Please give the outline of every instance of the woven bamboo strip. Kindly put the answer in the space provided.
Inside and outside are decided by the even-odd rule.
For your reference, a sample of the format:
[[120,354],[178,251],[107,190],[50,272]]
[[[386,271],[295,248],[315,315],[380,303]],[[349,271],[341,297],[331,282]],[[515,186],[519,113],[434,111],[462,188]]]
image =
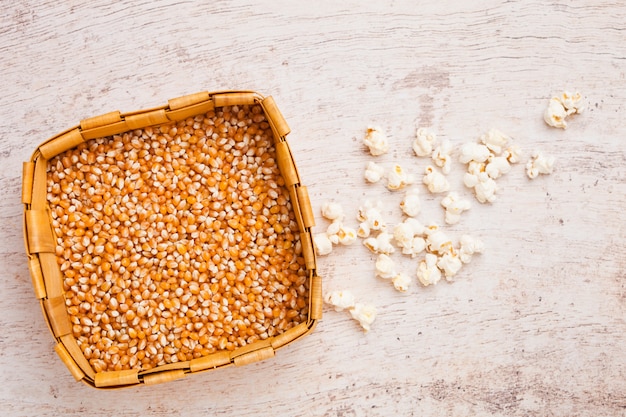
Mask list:
[[300,237],[302,248],[302,253],[305,261],[305,265],[307,270],[314,270],[316,266],[314,247],[312,241],[312,237],[310,233],[305,231],[300,233]]
[[311,306],[310,317],[315,320],[318,320],[322,318],[322,281],[320,277],[316,275],[314,275],[311,281],[310,295],[312,303]]
[[275,336],[271,342],[271,346],[275,349],[277,349],[293,341],[307,332],[308,328],[306,323],[301,323],[279,335]]
[[250,364],[259,361],[274,357],[275,353],[274,349],[270,346],[262,349],[256,350],[234,358],[234,362],[235,366],[242,366]]
[[57,297],[44,299],[43,304],[46,310],[47,316],[55,337],[59,337],[72,333],[72,326],[65,305],[65,299],[62,295]]
[[204,357],[193,359],[190,363],[190,368],[191,372],[196,372],[215,368],[226,365],[231,363],[230,352],[226,351],[220,351]]
[[55,351],[70,371],[70,372],[78,382],[79,381],[82,380],[85,376],[84,372],[81,369],[76,363],[65,347],[62,343],[57,343],[54,348]]
[[87,360],[82,353],[81,349],[78,345],[76,340],[72,334],[67,334],[59,338],[65,347],[76,363],[89,379],[93,380],[95,377],[95,372]]
[[311,205],[307,187],[305,186],[301,186],[296,188],[296,194],[299,204],[300,210],[302,214],[303,224],[304,228],[309,228],[315,226],[315,220]]
[[29,204],[31,203],[33,183],[35,164],[32,162],[23,162],[22,189],[22,204]]
[[141,376],[164,371],[177,370],[183,369],[184,370],[189,369],[190,365],[190,361],[179,361],[181,362],[176,362],[163,365],[153,368],[139,372],[140,377]]
[[64,291],[63,286],[63,277],[55,253],[40,253],[39,258],[42,274],[43,274],[46,292],[48,297],[57,297],[63,295]]
[[216,107],[230,106],[237,105],[250,105],[254,104],[258,96],[254,93],[250,92],[229,92],[225,93],[214,94],[212,97]]
[[84,140],[92,139],[114,135],[129,131],[130,130],[127,125],[125,121],[122,121],[86,130],[81,131],[81,134]]
[[170,371],[166,371],[147,375],[143,377],[143,381],[145,385],[153,385],[172,381],[184,378],[185,374],[184,370],[172,370]]
[[210,100],[210,94],[206,91],[201,92],[183,96],[168,100],[168,106],[170,110],[176,110],[195,105],[199,103],[205,102]]
[[141,113],[128,116],[127,115],[124,119],[128,128],[132,130],[137,129],[142,129],[147,127],[165,123],[169,122],[165,109],[160,109],[158,110],[150,111],[145,113]]
[[204,102],[199,103],[175,110],[167,111],[166,114],[170,121],[178,121],[183,120],[189,117],[193,117],[207,112],[214,109],[214,105],[213,101],[209,100]]
[[46,292],[43,275],[41,269],[39,258],[35,256],[29,257],[28,264],[32,283],[36,298],[41,299],[46,297]]
[[45,252],[54,252],[56,247],[48,213],[43,210],[26,210],[25,217],[28,240],[28,246],[30,254]]
[[277,163],[280,171],[283,177],[286,186],[289,187],[300,182],[299,176],[290,150],[288,145],[286,141],[278,141],[275,143]]
[[47,207],[47,202],[46,198],[47,194],[47,160],[42,157],[38,157],[35,162],[35,166],[32,189],[31,208],[33,210],[45,210]]
[[269,339],[259,340],[253,343],[243,346],[239,347],[230,353],[231,360],[238,356],[245,355],[245,354],[271,346],[271,343]]
[[294,214],[299,231],[305,231],[306,229],[304,225],[304,221],[302,216],[302,212],[300,206],[300,202],[298,198],[296,190],[296,186],[288,187],[288,190]]
[[108,387],[130,385],[138,384],[140,383],[137,370],[123,370],[121,371],[116,371],[100,372],[95,374],[95,387]]
[[268,96],[260,102],[264,110],[270,124],[270,125],[277,136],[282,138],[286,136],[290,133],[290,129],[287,123],[272,97]]
[[122,121],[121,115],[119,111],[115,111],[81,120],[80,125],[81,130],[84,131],[109,125],[117,123]]
[[84,139],[79,129],[77,128],[69,131],[52,139],[39,147],[42,156],[46,159],[50,159],[59,154],[69,149],[73,148],[84,141]]

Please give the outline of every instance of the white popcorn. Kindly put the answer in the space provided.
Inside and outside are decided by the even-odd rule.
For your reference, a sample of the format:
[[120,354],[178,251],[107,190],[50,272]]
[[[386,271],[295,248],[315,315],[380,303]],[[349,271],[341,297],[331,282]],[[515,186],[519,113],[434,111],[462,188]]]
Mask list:
[[396,190],[401,189],[408,185],[412,184],[414,181],[414,177],[407,173],[399,164],[395,164],[392,168],[388,173],[387,177],[388,181],[387,188],[391,190]]
[[469,263],[475,253],[482,253],[484,250],[484,245],[482,241],[469,235],[462,235],[459,241],[460,246],[458,251],[459,253],[459,259],[464,263]]
[[406,192],[404,197],[400,204],[401,209],[407,216],[414,217],[420,213],[421,209],[421,202],[419,196],[419,191],[416,189],[411,189]]
[[415,236],[412,241],[411,243],[411,247],[403,249],[403,254],[410,254],[412,258],[416,256],[422,252],[426,249],[426,240],[423,238],[419,236]]
[[520,147],[516,145],[511,145],[511,146],[503,151],[503,157],[505,157],[510,164],[514,164],[520,162],[522,154],[522,151]]
[[461,268],[463,264],[458,256],[454,253],[449,252],[443,254],[437,261],[437,265],[439,269],[443,271],[447,280],[449,280],[455,275],[456,275]]
[[484,162],[488,159],[491,154],[490,150],[485,145],[477,143],[470,142],[465,144],[461,147],[461,154],[459,158],[459,162],[466,164],[471,161],[480,162]]
[[495,156],[490,158],[485,167],[485,171],[490,178],[496,179],[505,174],[509,172],[511,168],[508,160],[506,156]]
[[323,300],[329,305],[333,306],[335,311],[341,311],[345,309],[351,309],[355,307],[355,297],[350,291],[346,290],[338,290],[327,293]]
[[380,210],[380,202],[374,204],[367,200],[364,205],[359,208],[357,218],[361,223],[358,228],[357,235],[364,238],[369,236],[371,231],[382,230],[386,229],[386,224],[383,219]]
[[369,331],[376,317],[377,311],[374,306],[360,303],[356,303],[353,309],[349,310],[352,317],[357,320],[366,333]]
[[395,262],[388,255],[384,254],[379,254],[376,261],[375,266],[375,272],[376,276],[385,279],[391,279],[397,274]]
[[391,243],[392,236],[385,232],[381,232],[375,237],[369,237],[363,241],[364,245],[373,252],[381,254],[386,254],[388,255],[395,252],[395,248]]
[[407,275],[403,273],[398,274],[392,278],[392,282],[394,286],[395,289],[401,292],[405,292],[409,290],[411,282],[411,278]]
[[425,128],[418,128],[416,131],[416,137],[413,142],[412,146],[414,151],[417,156],[427,156],[431,155],[433,151],[433,147],[437,140],[436,135]]
[[491,129],[485,134],[480,137],[480,142],[484,144],[490,150],[496,155],[500,155],[503,149],[507,144],[510,138],[504,134],[496,129]]
[[370,183],[375,183],[381,180],[385,175],[385,168],[380,165],[372,161],[367,164],[364,176],[365,180]]
[[355,229],[348,227],[342,224],[339,230],[336,235],[338,238],[338,243],[342,245],[349,245],[353,244],[356,240],[357,236],[357,232]]
[[549,104],[545,111],[543,116],[545,121],[548,125],[556,128],[560,128],[565,129],[567,126],[565,119],[567,115],[566,109],[565,108],[557,97],[550,98]]
[[395,226],[394,231],[394,238],[398,246],[402,249],[402,253],[405,254],[415,256],[424,250],[426,245],[425,240],[419,236],[424,234],[425,227],[420,222],[413,218],[407,218],[405,221]]
[[344,216],[344,212],[342,207],[339,203],[328,201],[323,204],[321,209],[322,215],[325,218],[332,221],[339,220],[339,221],[343,220]]
[[578,92],[573,94],[568,91],[564,91],[559,98],[568,115],[575,114],[579,114],[583,112],[585,106],[581,103],[582,101],[582,95]]
[[380,127],[376,126],[368,127],[364,140],[364,144],[369,148],[370,153],[374,156],[378,156],[387,153],[389,149],[388,139],[384,132]]
[[445,140],[440,145],[436,147],[431,156],[432,159],[435,164],[436,165],[441,168],[441,169],[444,174],[448,174],[451,169],[451,158],[450,154],[452,147],[449,141]]
[[450,187],[449,183],[445,176],[434,168],[434,167],[429,165],[425,169],[425,173],[423,178],[423,182],[428,188],[430,192],[434,194],[437,193],[447,192]]
[[432,253],[437,253],[441,255],[445,253],[454,251],[452,240],[441,230],[436,230],[427,235],[426,242],[426,246],[428,250]]
[[460,218],[462,212],[470,209],[471,205],[469,201],[460,197],[457,192],[450,192],[446,197],[442,199],[441,204],[445,209],[445,222],[448,224],[455,224],[459,222]]
[[527,162],[526,169],[527,176],[531,179],[535,178],[540,174],[552,174],[554,165],[555,158],[551,156],[546,156],[542,153],[536,150],[532,155],[531,159]]
[[366,238],[370,236],[371,232],[371,228],[368,222],[363,222],[361,223],[360,223],[358,228],[357,231],[357,236],[362,238]]
[[544,121],[551,127],[566,129],[567,125],[565,118],[572,114],[583,112],[582,97],[579,93],[570,94],[572,93],[565,91],[559,96],[552,97],[549,102],[548,106],[544,112]]
[[419,263],[417,270],[417,277],[419,281],[423,286],[434,285],[441,280],[441,270],[437,266],[437,256],[433,254],[426,254],[424,259]]
[[481,203],[492,202],[496,200],[497,184],[487,173],[483,171],[485,164],[481,164],[470,162],[468,169],[463,178],[466,187],[473,188],[477,200]]
[[332,251],[332,243],[327,234],[325,233],[314,234],[313,241],[315,250],[317,255],[322,256],[330,254]]

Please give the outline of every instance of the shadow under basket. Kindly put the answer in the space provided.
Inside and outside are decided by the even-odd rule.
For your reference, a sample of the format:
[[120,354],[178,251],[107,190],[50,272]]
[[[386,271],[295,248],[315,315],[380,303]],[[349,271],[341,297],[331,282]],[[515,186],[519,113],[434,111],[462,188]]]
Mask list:
[[276,350],[310,333],[322,315],[321,278],[317,276],[312,233],[314,218],[306,186],[302,184],[286,139],[290,129],[272,98],[251,91],[203,92],[170,100],[164,106],[128,113],[112,112],[85,120],[41,144],[23,168],[24,235],[29,268],[35,293],[56,343],[55,350],[75,378],[95,388],[116,388],[173,381],[194,373],[234,365],[244,365],[273,357]]

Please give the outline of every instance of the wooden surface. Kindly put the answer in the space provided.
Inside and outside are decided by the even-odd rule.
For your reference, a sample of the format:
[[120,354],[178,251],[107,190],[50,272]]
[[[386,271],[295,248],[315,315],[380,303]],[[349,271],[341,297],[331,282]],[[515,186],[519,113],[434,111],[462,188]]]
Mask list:
[[[0,408],[2,416],[159,416],[180,415],[402,416],[626,416],[626,184],[624,104],[626,100],[626,5],[618,1],[447,1],[313,2],[275,1],[259,6],[255,2],[85,1],[7,1],[0,17],[1,80],[0,222],[0,306]],[[367,335],[347,315],[326,309],[323,320],[312,335],[279,351],[274,359],[241,368],[230,368],[163,385],[102,393],[76,382],[56,355],[30,283],[22,239],[21,166],[40,142],[85,118],[114,110],[130,111],[164,104],[168,99],[202,90],[251,89],[274,97],[292,129],[289,139],[304,183],[309,186],[320,233],[328,224],[318,213],[323,200],[341,202],[353,227],[358,206],[368,198],[382,199],[390,224],[401,219],[397,205],[402,195],[363,182],[363,166],[371,160],[361,142],[367,124],[380,124],[389,134],[392,151],[376,160],[385,164],[398,162],[418,174],[428,161],[414,157],[410,146],[416,126],[429,127],[456,146],[475,139],[493,126],[512,136],[528,155],[535,148],[556,156],[555,174],[528,181],[521,163],[499,182],[499,198],[493,205],[474,204],[459,224],[445,229],[452,235],[467,233],[483,239],[487,250],[459,273],[455,283],[397,293],[388,282],[374,278],[374,258],[361,244],[339,248],[317,261],[326,289],[350,288],[359,300],[376,304],[380,315]],[[541,118],[550,96],[566,89],[583,93],[587,111],[572,118],[566,131],[549,128]],[[422,188],[422,221],[444,222],[439,200]],[[463,166],[455,162],[449,177],[455,190],[470,197],[461,182]],[[402,259],[402,268],[412,275],[418,260]]]

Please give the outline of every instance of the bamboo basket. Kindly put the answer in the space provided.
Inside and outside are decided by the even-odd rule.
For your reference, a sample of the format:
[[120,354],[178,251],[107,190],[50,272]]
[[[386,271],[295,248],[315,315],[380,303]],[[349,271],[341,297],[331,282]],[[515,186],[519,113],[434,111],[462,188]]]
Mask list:
[[[35,295],[40,303],[44,318],[56,342],[55,350],[76,380],[97,388],[107,389],[133,386],[140,384],[150,385],[179,379],[191,374],[233,365],[240,366],[273,357],[276,350],[302,337],[312,331],[322,314],[321,278],[316,274],[316,262],[311,229],[314,225],[314,218],[306,186],[302,184],[286,139],[290,129],[271,96],[265,97],[251,91],[203,92],[169,100],[167,104],[160,107],[126,113],[114,112],[83,120],[79,124],[49,139],[36,149],[30,161],[23,164],[23,180],[22,201],[24,205],[24,236],[29,268]],[[55,253],[56,239],[47,198],[47,182],[48,160],[89,140],[179,121],[223,107],[234,105],[260,105],[272,132],[278,168],[289,194],[290,202],[297,222],[308,286],[308,307],[307,320],[282,333],[232,350],[223,350],[190,360],[170,363],[145,370],[136,369],[96,372],[82,352],[73,333],[63,285],[64,276]]]

